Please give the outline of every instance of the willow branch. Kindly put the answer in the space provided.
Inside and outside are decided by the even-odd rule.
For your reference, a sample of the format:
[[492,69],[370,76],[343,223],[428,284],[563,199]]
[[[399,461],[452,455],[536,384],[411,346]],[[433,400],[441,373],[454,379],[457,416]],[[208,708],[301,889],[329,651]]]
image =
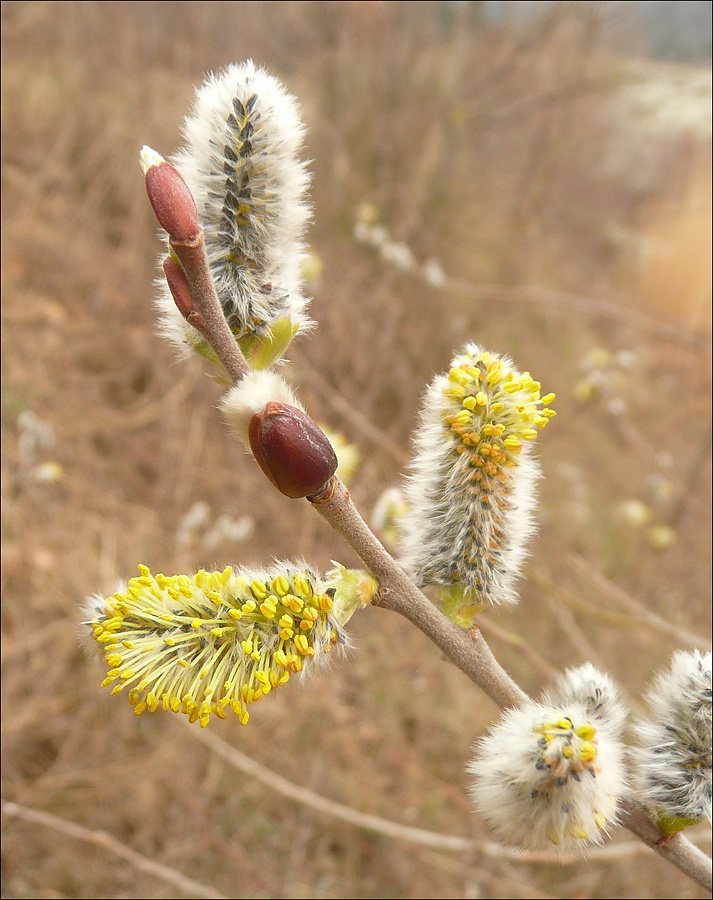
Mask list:
[[[373,534],[354,505],[344,484],[336,476],[321,492],[309,499],[320,513],[356,552],[378,580],[381,589],[375,604],[399,613],[413,623],[431,639],[455,665],[484,690],[495,703],[502,708],[521,705],[530,699],[500,666],[479,631],[475,628],[468,635],[439,612],[415,586]],[[680,833],[669,839],[650,821],[642,805],[631,797],[621,803],[621,820],[623,825],[643,842],[677,868],[706,888],[711,889],[711,860]]]
[[[377,539],[356,509],[344,484],[335,476],[307,498],[322,516],[350,545],[377,579],[381,589],[372,604],[399,613],[415,625],[443,652],[445,656],[485,692],[501,709],[529,703],[529,697],[500,666],[477,627],[466,633],[443,615],[414,584]],[[171,260],[165,268],[167,279],[178,308],[188,322],[199,330],[237,385],[250,371],[224,316],[209,270],[202,229],[195,227],[195,206],[191,209],[184,192],[179,210],[172,209],[170,192],[155,191],[152,201],[168,199],[164,207],[153,205],[161,224],[167,223],[171,246],[181,263],[181,271]],[[681,835],[665,842],[664,834],[650,822],[641,804],[629,799],[623,808],[622,821],[626,827],[680,870],[705,887],[711,884],[711,861]],[[175,183],[174,175],[167,168],[158,175]],[[147,178],[150,199],[153,192]]]
[[656,825],[649,819],[642,805],[632,798],[627,798],[620,803],[619,810],[621,823],[644,843],[681,871],[688,875],[708,890],[713,889],[713,869],[711,859],[681,833],[671,836],[663,835]]
[[[308,499],[325,520],[345,539],[377,579],[381,589],[372,604],[397,612],[419,628],[443,653],[455,665],[475,683],[501,708],[519,706],[529,701],[528,696],[510,677],[500,665],[477,627],[467,633],[444,616],[413,583],[378,540],[360,515],[341,480],[335,475],[322,489]],[[642,806],[631,799],[627,804],[622,823],[639,838],[666,858],[670,863],[705,887],[711,883],[710,860],[684,837],[678,836],[667,844],[658,843],[664,836],[648,819]],[[202,320],[204,337],[217,353],[223,329],[214,326],[211,317]],[[243,378],[241,366],[230,369],[226,366],[236,384]],[[242,355],[235,344],[235,349],[244,363]]]
[[453,663],[483,690],[501,708],[521,705],[529,699],[498,663],[478,629],[474,629],[468,634],[445,617],[421,592],[397,564],[371,531],[352,502],[348,490],[336,475],[326,488],[309,499],[320,514],[350,545],[377,579],[381,590],[373,604],[396,612],[408,619],[433,641]]
[[228,325],[214,287],[208,264],[203,231],[202,227],[197,233],[183,240],[170,239],[171,247],[180,261],[192,301],[192,309],[185,314],[186,321],[200,332],[213,349],[222,364],[234,382],[238,382],[249,373],[250,369]]

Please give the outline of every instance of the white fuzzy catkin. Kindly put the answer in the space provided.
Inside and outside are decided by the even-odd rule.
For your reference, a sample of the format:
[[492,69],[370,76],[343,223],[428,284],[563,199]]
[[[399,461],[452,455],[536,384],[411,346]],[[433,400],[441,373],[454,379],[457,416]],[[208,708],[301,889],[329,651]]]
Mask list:
[[656,677],[646,696],[650,714],[637,723],[638,748],[634,751],[637,787],[642,800],[652,812],[663,831],[671,832],[703,819],[711,820],[711,743],[712,737],[711,714],[711,652],[679,651],[673,657],[670,669]]
[[524,707],[507,711],[493,728],[476,746],[476,756],[467,768],[474,779],[471,791],[476,806],[503,840],[522,849],[543,850],[555,847],[564,852],[601,843],[616,820],[617,804],[625,789],[624,750],[618,736],[605,721],[599,721],[595,727],[585,705],[574,701],[555,706],[544,705],[530,701]]
[[[296,99],[272,76],[249,61],[231,66],[212,76],[197,90],[192,112],[184,122],[185,145],[171,160],[192,191],[204,232],[209,263],[216,290],[229,324],[237,338],[256,342],[280,329],[280,342],[286,344],[293,333],[309,324],[302,284],[303,234],[311,212],[304,195],[309,181],[305,163],[299,160],[304,131]],[[191,347],[202,350],[202,336],[188,325],[177,310],[163,279],[158,302],[163,333],[184,352]]]
[[418,583],[448,586],[452,593],[443,610],[462,625],[471,625],[471,612],[486,605],[517,602],[514,582],[526,554],[527,541],[533,530],[532,513],[536,500],[535,485],[540,471],[529,445],[555,411],[541,408],[555,398],[553,394],[541,398],[539,385],[528,373],[518,374],[508,357],[496,357],[471,343],[452,361],[449,374],[437,376],[428,389],[415,433],[415,450],[405,494],[410,513],[403,518],[402,562]]

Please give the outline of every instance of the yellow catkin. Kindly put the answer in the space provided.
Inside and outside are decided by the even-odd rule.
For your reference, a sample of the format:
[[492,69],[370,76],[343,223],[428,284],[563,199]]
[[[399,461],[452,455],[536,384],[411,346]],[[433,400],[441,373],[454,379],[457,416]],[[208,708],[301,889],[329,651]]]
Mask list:
[[119,592],[95,605],[88,626],[106,661],[106,676],[101,683],[114,694],[125,693],[138,716],[145,711],[169,710],[187,715],[190,721],[205,727],[213,714],[223,719],[230,708],[244,725],[248,720],[246,705],[256,702],[289,681],[290,673],[302,671],[304,661],[329,651],[341,638],[341,627],[355,609],[369,601],[359,597],[361,573],[352,573],[340,567],[332,573],[335,589],[346,584],[343,603],[338,608],[324,585],[311,570],[286,566],[268,578],[235,573],[231,567],[215,572],[200,571],[193,576],[153,576],[147,566],[139,566],[140,577],[131,579],[125,592]]

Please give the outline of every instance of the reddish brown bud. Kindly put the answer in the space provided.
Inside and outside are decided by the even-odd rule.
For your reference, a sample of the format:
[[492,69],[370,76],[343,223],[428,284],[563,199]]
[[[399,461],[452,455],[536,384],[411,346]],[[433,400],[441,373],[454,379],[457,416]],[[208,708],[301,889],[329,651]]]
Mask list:
[[194,310],[193,302],[189,286],[182,268],[173,258],[169,256],[163,261],[163,269],[168,285],[177,308],[184,318],[187,318]]
[[174,241],[185,242],[196,236],[199,230],[199,226],[195,202],[191,192],[181,175],[173,166],[163,161],[157,165],[153,165],[145,172],[145,184],[148,196],[159,223]]
[[267,403],[265,410],[252,415],[249,426],[249,440],[252,451],[262,470],[273,484],[285,495],[292,498],[302,498],[316,493],[329,482],[337,468],[337,457],[328,439],[314,421],[304,412],[290,405],[272,401]]

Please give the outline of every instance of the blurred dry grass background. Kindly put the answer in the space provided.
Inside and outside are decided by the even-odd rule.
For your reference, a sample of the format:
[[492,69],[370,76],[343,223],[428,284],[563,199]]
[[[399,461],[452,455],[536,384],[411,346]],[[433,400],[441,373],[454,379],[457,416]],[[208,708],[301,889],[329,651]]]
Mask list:
[[[171,153],[194,86],[206,71],[249,56],[272,70],[300,97],[308,124],[316,217],[309,238],[325,269],[313,289],[317,332],[291,349],[291,374],[312,413],[360,446],[363,460],[350,488],[365,512],[407,464],[409,437],[423,385],[467,339],[506,353],[558,394],[558,417],[542,438],[541,524],[517,608],[485,619],[496,654],[526,690],[537,693],[556,669],[591,659],[620,681],[634,705],[648,679],[693,632],[707,639],[710,628],[710,125],[704,114],[684,115],[694,79],[710,84],[710,69],[649,63],[632,72],[627,59],[607,53],[600,39],[604,4],[565,5],[522,31],[480,20],[477,6],[436,3],[65,3],[2,3],[2,476],[3,798],[114,837],[126,846],[229,897],[703,897],[695,885],[650,854],[554,866],[424,849],[350,826],[283,797],[238,772],[169,714],[134,717],[127,703],[111,699],[76,641],[77,601],[134,573],[139,561],[165,573],[302,555],[319,565],[356,561],[307,506],[276,495],[226,432],[215,409],[220,393],[197,360],[179,366],[155,335],[151,302],[158,242],[138,171],[137,152],[143,142]],[[496,708],[407,623],[374,609],[352,623],[358,650],[307,686],[292,685],[255,707],[247,729],[231,720],[210,725],[218,736],[288,779],[356,809],[410,825],[485,841],[489,836],[467,801],[464,768],[473,741],[496,716]],[[74,834],[3,815],[3,897],[199,897]],[[355,210],[373,203],[393,238],[407,243],[420,262],[434,257],[450,276],[441,289],[392,265],[353,237]],[[680,121],[663,125],[620,98],[657,80],[670,86]],[[198,528],[185,540],[184,516],[199,501],[210,505],[210,518],[250,516],[254,532],[239,539]],[[649,622],[631,600],[670,623]]]

